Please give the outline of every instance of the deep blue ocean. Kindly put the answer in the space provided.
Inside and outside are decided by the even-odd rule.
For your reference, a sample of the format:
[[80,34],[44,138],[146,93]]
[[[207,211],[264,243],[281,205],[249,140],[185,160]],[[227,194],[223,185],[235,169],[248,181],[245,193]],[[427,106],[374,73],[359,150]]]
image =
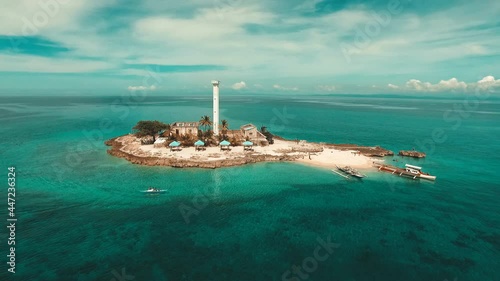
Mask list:
[[[435,182],[409,180],[371,170],[362,181],[347,181],[328,170],[292,163],[267,163],[212,170],[138,166],[106,154],[105,140],[128,133],[138,120],[197,121],[203,115],[211,115],[211,96],[173,96],[136,98],[125,95],[96,97],[0,97],[0,147],[1,217],[5,225],[0,233],[1,255],[0,280],[156,280],[240,280],[405,281],[418,280],[431,281],[500,280],[500,96],[449,95],[423,96],[366,95],[362,96],[221,96],[221,119],[228,119],[231,130],[250,122],[285,138],[334,143],[353,143],[372,146],[379,145],[394,151],[414,149],[427,152],[427,158],[420,160],[396,157],[385,158],[388,163],[402,166],[406,163],[417,164],[438,178]],[[16,274],[8,273],[7,188],[7,168],[16,167]],[[168,189],[167,193],[154,196],[141,194],[148,185]]]

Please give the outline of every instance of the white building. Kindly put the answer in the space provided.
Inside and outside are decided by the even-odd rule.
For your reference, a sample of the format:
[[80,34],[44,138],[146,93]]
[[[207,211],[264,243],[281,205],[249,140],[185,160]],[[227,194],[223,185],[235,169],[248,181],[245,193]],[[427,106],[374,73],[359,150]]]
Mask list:
[[198,134],[199,122],[175,122],[171,124],[171,135],[190,135],[197,136]]
[[212,81],[213,89],[213,130],[214,136],[218,136],[219,134],[219,87],[220,81],[214,80]]
[[264,135],[259,131],[255,125],[251,124],[247,124],[240,127],[240,129],[242,134],[245,139],[248,139],[257,144],[263,144],[268,145],[268,142],[265,135]]

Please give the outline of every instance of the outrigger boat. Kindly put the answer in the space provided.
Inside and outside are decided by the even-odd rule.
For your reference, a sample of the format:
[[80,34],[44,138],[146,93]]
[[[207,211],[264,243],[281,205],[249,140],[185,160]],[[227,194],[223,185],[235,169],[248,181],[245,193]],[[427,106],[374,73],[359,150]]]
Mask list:
[[377,167],[379,171],[389,172],[396,175],[410,178],[414,180],[422,178],[423,179],[434,181],[436,178],[436,176],[433,176],[427,173],[422,172],[422,167],[420,167],[408,164],[405,165],[405,169],[389,165],[381,164],[375,164],[375,167]]
[[168,190],[163,190],[151,187],[150,187],[146,190],[144,190],[140,192],[147,193],[162,193],[167,191]]
[[365,177],[366,176],[360,173],[355,169],[349,166],[346,166],[342,167],[336,166],[338,170],[339,170],[347,174],[360,179]]
[[420,167],[407,164],[405,164],[405,170],[410,173],[414,174],[418,174],[420,178],[421,178],[434,181],[436,178],[436,176],[433,176],[427,173],[421,172],[422,168]]

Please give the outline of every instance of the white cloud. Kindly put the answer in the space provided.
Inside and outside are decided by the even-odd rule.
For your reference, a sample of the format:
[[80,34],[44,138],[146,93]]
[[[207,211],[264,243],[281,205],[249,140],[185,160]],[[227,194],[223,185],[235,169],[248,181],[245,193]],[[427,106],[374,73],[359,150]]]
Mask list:
[[299,90],[298,87],[285,87],[278,84],[275,84],[274,86],[273,84],[273,88],[278,90],[287,91],[297,91]]
[[406,82],[406,86],[407,88],[419,91],[424,91],[430,89],[432,85],[428,82],[424,82],[424,83],[419,80],[415,79],[412,79]]
[[466,90],[468,85],[463,81],[459,81],[455,78],[452,78],[448,80],[442,80],[436,84],[432,84],[429,82],[423,82],[419,80],[412,79],[406,82],[406,87],[411,90],[429,92],[449,91]]
[[245,82],[243,81],[239,82],[238,82],[232,85],[231,88],[235,90],[239,90],[247,88],[247,86]]
[[128,89],[130,91],[155,91],[157,89],[155,85],[153,85],[149,87],[143,86],[129,86]]
[[[487,26],[498,16],[499,3],[478,6],[474,3],[457,4],[453,8],[426,14],[407,13],[393,16],[388,26],[383,26],[378,34],[369,38],[368,43],[359,44],[362,40],[356,33],[364,31],[367,24],[373,21],[373,12],[366,5],[352,5],[338,11],[311,18],[302,16],[306,11],[314,11],[319,0],[301,1],[303,5],[295,5],[295,12],[286,15],[288,10],[278,10],[279,4],[263,0],[249,1],[233,0],[216,2],[199,0],[173,2],[154,0],[141,0],[131,11],[118,14],[104,14],[103,6],[120,7],[119,0],[90,1],[74,0],[60,5],[59,10],[49,17],[47,23],[34,26],[38,30],[32,33],[71,50],[56,58],[33,58],[32,62],[17,53],[18,59],[9,59],[6,64],[0,54],[0,69],[7,71],[30,72],[89,72],[101,70],[113,70],[119,75],[127,74],[145,77],[144,71],[123,68],[123,64],[222,65],[228,69],[218,70],[217,76],[226,81],[239,81],[243,76],[248,81],[260,81],[267,89],[277,81],[288,86],[274,85],[274,90],[295,91],[307,87],[319,89],[316,85],[327,85],[333,76],[340,75],[360,77],[336,88],[356,88],[355,84],[362,83],[365,88],[372,91],[370,76],[383,74],[387,76],[394,74],[416,77],[437,64],[436,72],[437,77],[452,77],[457,73],[471,77],[484,72],[495,73],[496,58],[489,64],[467,63],[468,57],[474,55],[496,54],[500,38],[491,35],[492,29],[478,31],[476,27]],[[19,0],[6,2],[0,11],[0,35],[21,35],[28,26],[23,17],[32,22],[35,14],[47,13],[39,4],[62,2],[58,0],[42,1]],[[158,74],[173,87],[187,84],[201,89],[214,73],[186,73]],[[461,82],[448,80],[434,84],[413,79],[399,86],[400,90],[428,91],[461,90],[465,87]],[[351,63],[347,62],[341,51],[341,42],[354,46]],[[497,85],[494,81],[485,80],[477,86]],[[445,67],[451,61],[456,61],[457,68]],[[330,86],[323,86],[325,92],[335,90]],[[102,61],[80,60],[87,57],[95,58]],[[253,33],[248,26],[257,28]],[[310,78],[315,78],[314,82],[306,82]],[[472,7],[476,12],[470,13]]]
[[134,25],[135,35],[142,40],[166,42],[171,43],[171,40],[180,40],[179,43],[186,42],[194,42],[217,43],[215,39],[219,39],[223,40],[239,34],[243,32],[242,25],[255,23],[262,24],[268,23],[275,15],[262,11],[257,7],[240,7],[226,7],[226,11],[222,11],[216,8],[198,10],[194,18],[185,19],[181,18],[160,16],[144,18],[137,21]]
[[331,92],[336,90],[336,87],[335,86],[325,85],[321,85],[317,87],[318,89],[318,90],[327,92]]
[[403,87],[396,85],[392,84],[388,84],[387,87],[391,89],[404,89],[412,91],[427,92],[437,92],[460,91],[470,91],[474,89],[478,89],[485,90],[500,87],[500,79],[497,79],[493,76],[486,76],[477,82],[467,83],[454,78],[447,80],[442,80],[435,84],[428,82],[423,82],[419,80],[415,79],[409,79]]
[[486,76],[476,83],[476,86],[481,89],[483,90],[494,87],[500,87],[500,79],[495,80],[494,76]]
[[67,58],[48,58],[31,55],[7,54],[6,55],[0,54],[0,72],[28,72],[35,73],[33,72],[54,73],[82,73],[114,69],[116,65],[107,62],[91,60],[82,60]]
[[74,29],[78,28],[78,20],[87,15],[97,8],[109,5],[114,4],[116,0],[94,1],[77,0],[67,1],[62,1],[58,0],[50,1],[41,1],[20,0],[16,1],[3,1],[2,6],[2,11],[0,14],[0,34],[5,35],[29,36],[38,35],[45,35],[63,30]]
[[465,82],[461,81],[459,81],[455,78],[451,78],[451,79],[444,81],[446,80],[442,80],[437,84],[437,88],[439,89],[448,90],[448,89],[453,90],[464,90],[467,88],[467,84]]

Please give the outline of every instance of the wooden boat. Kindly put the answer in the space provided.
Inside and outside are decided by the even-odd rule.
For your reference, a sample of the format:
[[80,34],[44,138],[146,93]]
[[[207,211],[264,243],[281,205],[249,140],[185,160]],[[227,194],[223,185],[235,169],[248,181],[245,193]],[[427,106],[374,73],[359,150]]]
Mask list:
[[155,188],[149,187],[151,188],[149,188],[146,190],[140,191],[143,193],[151,193],[149,194],[163,193],[167,191],[168,190],[163,190]]
[[405,166],[405,170],[410,173],[414,174],[418,174],[420,178],[421,178],[434,181],[436,178],[436,176],[433,176],[427,173],[421,172],[422,168],[417,166],[406,164]]
[[366,176],[360,173],[355,169],[349,166],[346,166],[342,167],[336,166],[338,170],[339,170],[347,174],[360,179],[365,177]]
[[345,178],[346,179],[350,179],[349,176],[348,176],[333,169],[331,171]]
[[432,181],[436,179],[436,176],[433,176],[427,173],[422,172],[420,167],[407,164],[405,165],[405,169],[389,165],[383,164],[375,164],[374,166],[378,168],[379,171],[389,172],[389,173],[404,177],[410,178],[414,180],[422,178],[428,180],[433,180]]

